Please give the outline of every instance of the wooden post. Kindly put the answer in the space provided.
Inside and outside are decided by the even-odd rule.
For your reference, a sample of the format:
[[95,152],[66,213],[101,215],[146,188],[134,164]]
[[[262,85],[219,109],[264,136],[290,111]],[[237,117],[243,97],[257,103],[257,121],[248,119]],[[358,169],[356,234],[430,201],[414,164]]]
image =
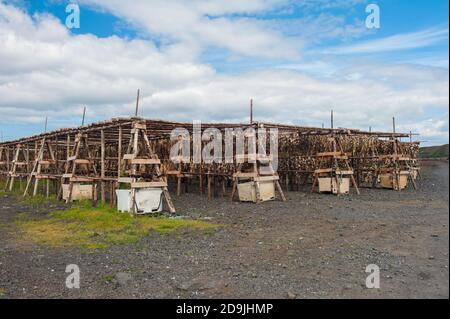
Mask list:
[[7,167],[7,171],[11,170],[10,169],[10,149],[8,145],[6,155]]
[[30,152],[29,145],[27,142],[26,147],[26,155],[27,169],[27,173],[30,173]]
[[139,105],[140,93],[140,89],[138,89],[137,92],[136,106],[135,113],[136,118],[138,115]]
[[67,134],[66,147],[66,156],[67,154],[66,158],[67,156],[66,160],[68,160],[70,156],[70,136],[71,135]]
[[253,99],[251,99],[250,102],[250,124],[253,124]]
[[84,107],[83,111],[82,122],[81,126],[84,126],[85,121],[86,107]]
[[214,197],[217,198],[218,196],[218,179],[217,172],[214,173],[213,184],[213,189]]
[[395,135],[396,131],[396,128],[395,117],[392,118],[393,124],[393,132]]
[[209,171],[207,174],[207,186],[208,198],[211,198],[212,194],[211,189],[211,176]]
[[199,173],[199,190],[200,194],[203,194],[204,193],[203,188],[203,166],[200,162],[199,166],[200,164]]
[[49,198],[50,188],[50,181],[47,177],[46,182],[46,197]]
[[121,172],[122,154],[122,128],[123,127],[119,126],[119,130],[118,145],[118,171],[117,173],[119,179],[121,176]]
[[114,198],[113,183],[111,182],[109,182],[109,196],[110,208],[113,208],[114,206]]
[[334,129],[334,112],[335,111],[331,110],[331,129]]
[[104,180],[105,176],[105,137],[104,130],[101,130],[101,180],[101,199],[102,203],[105,203],[106,199],[105,192],[105,184]]

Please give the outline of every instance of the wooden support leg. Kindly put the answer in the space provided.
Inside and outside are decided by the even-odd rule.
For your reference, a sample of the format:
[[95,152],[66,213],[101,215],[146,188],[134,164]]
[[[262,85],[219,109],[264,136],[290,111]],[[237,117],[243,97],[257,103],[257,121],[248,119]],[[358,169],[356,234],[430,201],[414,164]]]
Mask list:
[[110,208],[113,208],[114,206],[114,200],[113,183],[111,182],[109,182],[109,198]]
[[211,185],[211,178],[209,173],[207,176],[207,184],[208,198],[211,198],[212,194]]
[[233,182],[233,185],[231,197],[231,201],[233,201],[237,190],[237,178],[235,178]]
[[177,212],[176,211],[172,201],[168,190],[167,187],[164,187],[163,190],[163,194],[169,210],[169,212],[173,214]]
[[6,179],[4,190],[5,191],[9,190],[8,189],[8,187],[10,180],[10,176],[8,175]]
[[397,184],[396,190],[399,191],[401,191],[400,184],[400,174],[396,169],[395,174],[395,176]]
[[72,200],[73,184],[73,182],[70,182],[69,185],[68,196],[66,200],[66,203],[70,203]]
[[413,176],[410,174],[409,177],[413,186],[414,190],[417,190],[417,185],[415,181],[414,180]]
[[215,175],[213,177],[213,192],[214,198],[217,198],[218,196],[218,177],[219,176]]
[[24,197],[28,195],[28,190],[32,180],[32,175],[30,175],[27,180],[27,182],[23,196],[24,196]]
[[105,183],[105,182],[102,181],[100,184],[101,194],[101,199],[102,203],[105,203],[106,201]]
[[136,190],[137,189],[133,188],[131,190],[131,204],[130,215],[134,216],[134,215],[138,213],[137,211],[136,204]]
[[352,175],[351,174],[351,179],[354,187],[355,187],[357,194],[360,195],[360,191],[357,183],[355,180],[354,176]]
[[318,178],[319,177],[315,176],[313,182],[311,189],[311,193],[313,193],[315,189],[315,188]]
[[378,171],[376,171],[373,176],[372,187],[373,188],[375,188],[378,180],[379,175]]
[[255,190],[256,203],[259,204],[261,201],[260,187],[259,182],[254,182]]
[[180,196],[181,194],[181,176],[177,176],[177,196]]
[[13,175],[10,180],[9,191],[11,192],[13,189],[14,182],[15,178]]
[[33,196],[34,198],[37,194],[39,182],[39,179],[37,178],[35,178],[35,182],[34,187]]
[[97,202],[96,198],[97,196],[96,187],[96,183],[94,182],[92,186],[92,206],[95,207],[96,207]]
[[337,196],[340,196],[341,195],[341,191],[340,187],[341,183],[340,181],[340,177],[336,176],[333,178],[335,178],[337,189]]
[[286,201],[286,198],[284,194],[280,184],[279,181],[275,181],[275,185],[281,197],[282,201]]
[[417,175],[420,180],[422,179],[422,176],[420,170],[417,170]]
[[225,179],[227,179],[223,176],[221,177],[222,193],[222,197],[225,197],[226,193],[226,183]]

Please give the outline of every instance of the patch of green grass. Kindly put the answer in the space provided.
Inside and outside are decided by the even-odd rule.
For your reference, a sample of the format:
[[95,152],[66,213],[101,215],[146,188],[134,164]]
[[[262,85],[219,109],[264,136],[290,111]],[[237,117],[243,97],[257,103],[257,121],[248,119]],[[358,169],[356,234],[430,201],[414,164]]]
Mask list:
[[6,192],[4,191],[5,189],[5,182],[2,180],[0,180],[0,195],[2,195]]
[[55,204],[59,202],[56,196],[51,196],[47,197],[43,195],[36,195],[35,197],[31,196],[24,197],[20,197],[21,199],[20,201],[25,204],[32,206],[34,208],[36,208],[43,205],[51,203],[55,203]]
[[35,220],[22,214],[15,220],[21,231],[24,239],[54,247],[74,246],[92,250],[104,248],[117,244],[130,244],[138,242],[142,237],[154,232],[167,234],[182,229],[190,229],[208,233],[217,229],[220,225],[209,223],[204,221],[163,217],[141,216],[133,217],[128,214],[120,213],[114,209],[104,206],[94,208],[87,202],[78,204],[67,210],[50,213],[47,219]]
[[[13,186],[13,188],[10,192],[9,190],[5,191],[5,181],[0,181],[0,196],[7,195],[15,199],[16,201],[26,205],[32,206],[34,208],[38,208],[47,204],[59,203],[58,202],[56,195],[52,195],[48,197],[41,194],[37,194],[36,196],[29,195],[25,197],[23,195],[26,182],[20,188],[20,184],[16,181]],[[30,188],[29,194],[33,192]]]
[[23,194],[26,184],[26,180],[24,180],[21,182],[16,179],[13,185],[13,187],[11,191],[7,190],[5,190],[6,184],[6,180],[2,180],[0,183],[0,190],[1,194],[8,194],[16,196],[24,195]]
[[103,278],[103,281],[106,282],[110,283],[111,282],[115,279],[115,275],[113,274],[107,274],[109,275],[105,275]]

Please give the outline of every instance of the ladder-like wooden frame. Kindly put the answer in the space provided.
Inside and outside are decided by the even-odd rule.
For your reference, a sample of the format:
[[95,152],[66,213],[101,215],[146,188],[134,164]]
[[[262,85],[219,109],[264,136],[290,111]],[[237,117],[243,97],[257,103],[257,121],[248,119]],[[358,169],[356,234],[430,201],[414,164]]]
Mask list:
[[[318,180],[321,175],[326,174],[333,179],[334,177],[336,181],[337,191],[337,195],[341,195],[340,191],[340,187],[342,176],[349,175],[352,183],[358,195],[360,194],[359,188],[354,176],[354,171],[349,163],[349,159],[347,155],[344,151],[339,141],[338,137],[333,134],[327,139],[332,143],[332,152],[325,152],[319,153],[315,156],[318,157],[318,169],[315,170],[313,183],[311,189],[311,193],[313,193],[317,184]],[[332,167],[322,168],[322,163],[324,159],[332,159]],[[339,165],[339,161],[343,161],[346,168],[341,169]]]
[[[26,187],[23,195],[24,197],[28,195],[28,191],[33,179],[35,180],[33,192],[33,197],[37,195],[37,192],[40,179],[45,179],[49,180],[49,176],[41,175],[42,167],[44,165],[57,165],[57,160],[51,145],[44,136],[41,143],[38,154],[35,158],[32,170],[28,177]],[[46,145],[47,146],[47,150],[50,155],[50,158],[44,159],[45,149]],[[55,171],[58,169],[55,167]]]
[[389,159],[390,167],[385,168],[381,168],[380,165],[377,165],[375,177],[374,176],[373,188],[375,187],[378,181],[379,175],[383,172],[393,174],[395,179],[396,183],[397,184],[393,183],[393,189],[397,191],[401,191],[400,184],[400,180],[401,172],[406,170],[409,172],[408,176],[408,180],[416,191],[418,188],[413,176],[413,170],[414,164],[412,159],[408,156],[399,153],[399,149],[400,147],[398,139],[393,136],[389,141],[393,144],[393,154],[381,155],[377,156],[378,162],[383,162]]
[[[7,147],[0,147],[0,174],[7,174],[9,171],[9,157],[8,150],[5,148]],[[2,158],[5,157],[4,159]]]
[[[8,173],[6,182],[5,186],[5,190],[7,190],[12,191],[15,179],[15,178],[19,176],[17,170],[19,167],[28,166],[27,158],[27,154],[25,153],[25,149],[22,149],[22,144],[18,144],[15,151],[13,161],[11,162],[12,166],[9,171]],[[19,160],[21,151],[23,156],[23,161]],[[19,174],[22,173],[28,173],[26,172],[19,172]]]
[[[135,215],[139,214],[136,202],[136,195],[137,189],[146,188],[161,188],[170,213],[177,213],[168,190],[167,177],[163,175],[160,167],[161,162],[157,155],[153,152],[150,142],[147,136],[146,121],[133,121],[132,126],[131,135],[127,150],[123,157],[124,167],[124,171],[127,173],[128,177],[119,177],[119,183],[123,183],[130,184],[131,190],[131,209],[130,214]],[[141,166],[146,167],[150,166],[150,170],[154,170],[150,180],[147,176],[143,176],[139,171]],[[143,148],[139,148],[139,144],[143,144]],[[140,138],[143,138],[143,143],[140,143]]]
[[[70,203],[72,200],[73,187],[74,183],[87,182],[92,182],[95,180],[93,177],[85,176],[77,176],[76,171],[77,165],[88,165],[88,171],[90,166],[97,177],[97,170],[95,164],[92,159],[93,158],[89,148],[88,135],[81,132],[76,135],[71,155],[67,157],[65,168],[65,173],[62,175],[58,197],[60,200],[63,196],[63,186],[68,179],[69,183],[69,193],[66,199],[66,203]],[[81,159],[79,158],[81,146],[84,144],[88,157],[87,159]],[[93,184],[93,192],[96,193],[95,186]]]
[[[235,157],[238,162],[237,170],[233,177],[233,186],[231,198],[231,201],[233,201],[237,192],[238,185],[241,180],[246,180],[252,182],[255,187],[256,203],[262,202],[260,194],[260,182],[265,182],[272,181],[282,200],[282,201],[286,201],[286,198],[279,182],[279,176],[274,170],[272,165],[270,156],[257,154],[258,155],[236,155]],[[270,174],[261,175],[260,164],[267,164],[267,168],[270,170]],[[244,165],[249,164],[254,167],[252,172],[247,172],[243,171]],[[245,162],[239,163],[242,159]]]

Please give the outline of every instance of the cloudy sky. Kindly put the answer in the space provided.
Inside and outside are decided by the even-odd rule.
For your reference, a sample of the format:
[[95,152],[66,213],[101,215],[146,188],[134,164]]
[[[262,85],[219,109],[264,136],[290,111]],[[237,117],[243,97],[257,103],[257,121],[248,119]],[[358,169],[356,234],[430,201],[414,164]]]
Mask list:
[[[391,130],[391,117],[396,116],[399,131],[421,133],[420,139],[430,145],[448,143],[449,89],[448,34],[448,1],[372,0],[216,0],[79,0],[80,29],[69,29],[66,25],[68,0],[0,0],[0,130],[5,140],[42,132],[47,115],[49,129],[80,125],[83,107],[87,106],[87,122],[93,122],[133,114],[137,87],[141,89],[141,116],[160,119],[247,122],[249,99],[255,99],[255,120],[288,123],[309,126],[329,126],[329,111],[334,108],[336,126],[378,130]],[[366,5],[376,2],[380,9],[381,24],[379,29],[366,28]]]

